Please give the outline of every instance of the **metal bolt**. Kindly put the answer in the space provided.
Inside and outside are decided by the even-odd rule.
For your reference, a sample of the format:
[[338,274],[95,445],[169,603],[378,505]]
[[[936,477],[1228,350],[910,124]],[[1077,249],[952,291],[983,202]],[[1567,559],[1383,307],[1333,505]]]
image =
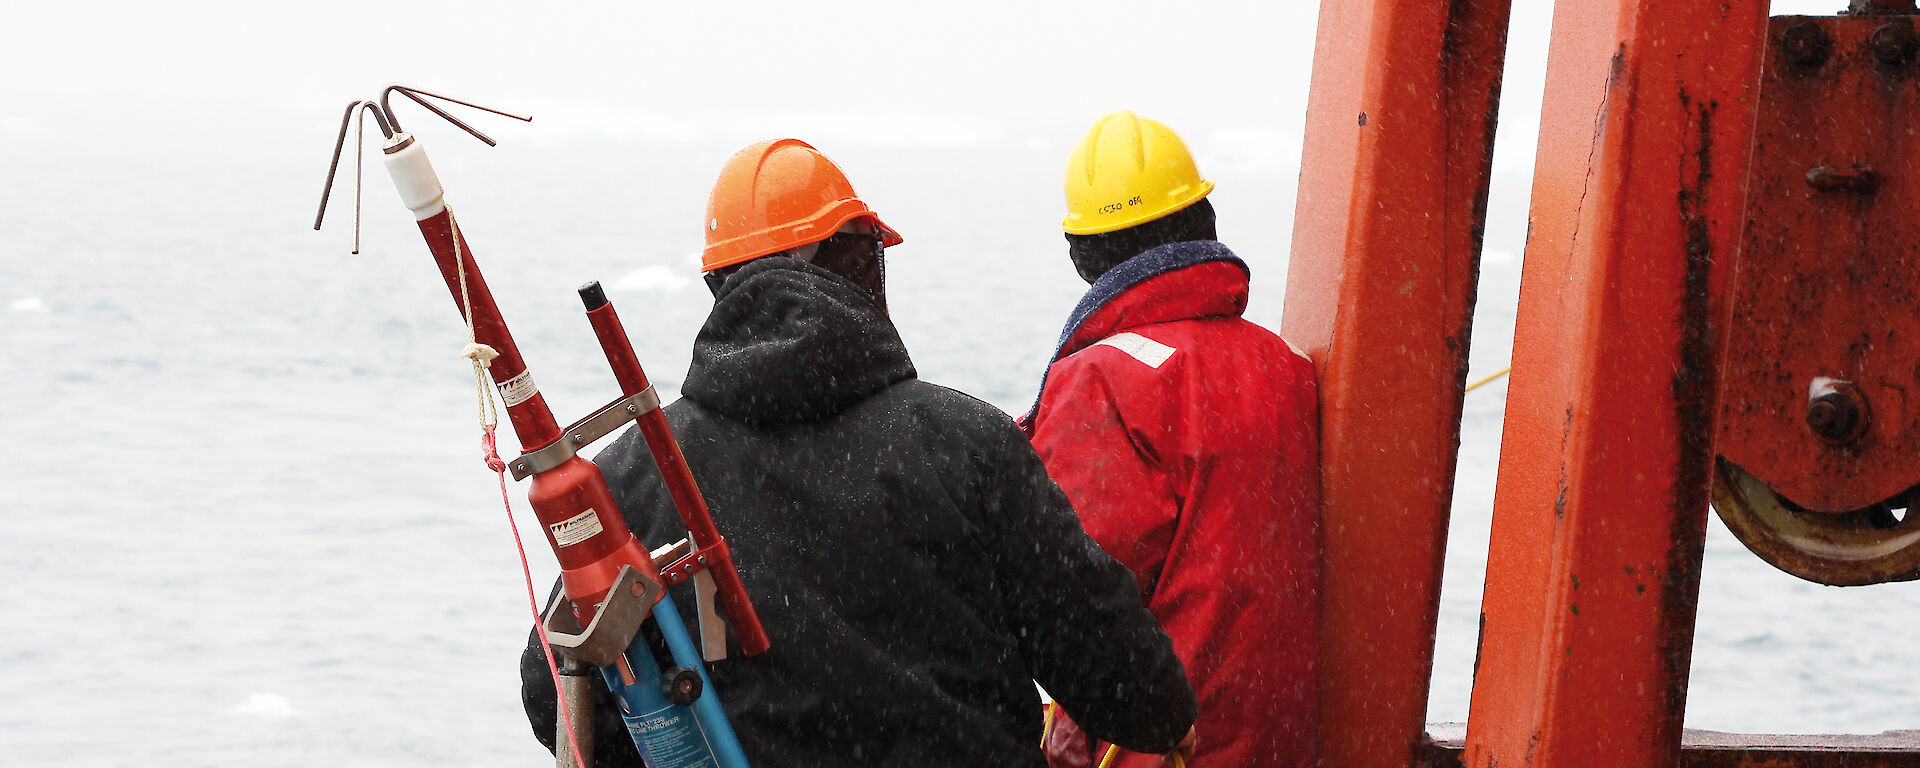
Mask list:
[[704,555],[700,555],[696,559],[698,563],[704,565],[708,563],[708,557]]
[[1862,166],[1845,169],[1835,169],[1824,166],[1818,166],[1808,171],[1805,178],[1809,186],[1822,191],[1831,191],[1835,190],[1864,192],[1873,190],[1877,185],[1879,179],[1872,169]]
[[1841,409],[1839,405],[1831,400],[1834,396],[1830,395],[1814,401],[1808,406],[1807,421],[1809,427],[1820,433],[1830,432],[1836,423],[1842,419]]
[[691,705],[699,696],[704,685],[697,671],[683,667],[675,667],[663,673],[664,680],[662,690],[671,703],[682,706]]
[[1788,63],[1796,67],[1811,69],[1823,65],[1830,54],[1832,45],[1828,35],[1822,26],[1813,22],[1803,22],[1789,27],[1782,32],[1780,47]]
[[1917,47],[1914,33],[1909,23],[1901,21],[1881,25],[1870,35],[1869,42],[1873,55],[1884,67],[1903,67],[1913,63]]
[[1868,420],[1864,406],[1852,386],[1840,386],[1810,399],[1806,414],[1806,423],[1811,431],[1823,440],[1835,444],[1847,444],[1858,440],[1865,432]]
[[634,413],[638,411],[638,406],[634,404],[629,404],[625,406],[625,410],[629,413]]

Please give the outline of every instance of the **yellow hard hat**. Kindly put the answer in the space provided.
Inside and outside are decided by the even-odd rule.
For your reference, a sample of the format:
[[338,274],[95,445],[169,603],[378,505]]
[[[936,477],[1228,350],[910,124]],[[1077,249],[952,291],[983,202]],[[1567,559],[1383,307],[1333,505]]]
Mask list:
[[1068,213],[1061,225],[1068,234],[1088,235],[1112,232],[1167,216],[1201,199],[1213,190],[1212,182],[1202,179],[1186,146],[1177,134],[1160,122],[1139,117],[1127,110],[1100,117],[1073,150],[1066,173],[1065,186]]

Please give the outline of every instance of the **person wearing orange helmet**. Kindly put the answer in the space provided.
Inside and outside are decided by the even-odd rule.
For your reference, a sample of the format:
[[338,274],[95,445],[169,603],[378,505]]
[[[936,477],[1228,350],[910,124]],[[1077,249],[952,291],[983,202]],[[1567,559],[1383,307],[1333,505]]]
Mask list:
[[850,280],[885,309],[883,249],[903,243],[903,237],[883,223],[858,196],[839,168],[810,145],[794,138],[757,143],[736,154],[725,166],[709,198],[702,268],[710,287],[717,292],[723,281],[747,262],[767,255],[784,255],[816,265]]
[[[1090,288],[1071,314],[1031,411],[1022,421],[1055,480],[1065,489],[1089,534],[1133,572],[1146,603],[1171,637],[1200,696],[1194,766],[1317,766],[1317,697],[1313,664],[1317,655],[1319,580],[1317,395],[1312,364],[1278,336],[1242,318],[1248,302],[1249,268],[1217,238],[1210,182],[1201,176],[1183,140],[1164,124],[1121,111],[1099,119],[1074,150],[1066,170],[1068,257]],[[1053,766],[1159,766],[1161,758],[1112,748],[1067,701],[1047,743]]]
[[[978,400],[920,380],[885,309],[884,249],[903,241],[854,191],[839,168],[805,141],[782,139],[753,144],[728,159],[708,203],[702,267],[716,300],[698,336],[680,399],[665,410],[773,644],[769,651],[745,658],[734,641],[707,671],[750,762],[759,768],[832,765],[1041,766],[1042,711],[1034,680],[1071,707],[1087,731],[1144,752],[1172,751],[1191,727],[1196,701],[1171,644],[1142,604],[1131,576],[1089,538],[1023,434],[1004,413]],[[644,542],[678,541],[685,533],[640,435],[629,430],[596,458],[628,523]],[[522,661],[523,697],[537,737],[554,747],[553,687],[533,638]],[[642,765],[609,699],[602,698],[594,748],[601,768]],[[695,599],[682,595],[691,622]]]

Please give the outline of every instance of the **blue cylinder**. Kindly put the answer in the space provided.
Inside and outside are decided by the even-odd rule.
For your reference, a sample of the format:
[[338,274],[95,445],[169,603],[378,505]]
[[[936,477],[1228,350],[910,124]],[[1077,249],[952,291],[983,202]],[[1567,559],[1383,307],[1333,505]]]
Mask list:
[[652,607],[652,616],[667,645],[675,665],[697,670],[702,682],[702,694],[690,705],[677,705],[668,700],[661,686],[661,662],[656,659],[643,634],[637,634],[625,653],[636,678],[634,686],[624,684],[617,668],[607,667],[600,669],[610,690],[615,694],[623,720],[648,768],[750,768],[699,654],[670,596],[665,596]]

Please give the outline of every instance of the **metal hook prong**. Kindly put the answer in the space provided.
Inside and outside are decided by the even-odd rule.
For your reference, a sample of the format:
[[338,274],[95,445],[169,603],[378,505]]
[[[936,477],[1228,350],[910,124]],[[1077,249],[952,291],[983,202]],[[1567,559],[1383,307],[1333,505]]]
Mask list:
[[348,130],[357,110],[372,102],[357,100],[348,105],[343,115],[322,193],[313,228],[317,231],[321,229],[331,189],[335,180],[338,165]]
[[531,122],[532,118],[426,91],[402,84],[394,83],[383,89],[380,99],[381,106],[391,120],[394,129],[399,130],[400,126],[390,104],[391,95],[397,92],[472,135],[490,146],[497,146],[497,142],[490,137],[423,98],[429,97],[525,122]]
[[377,102],[370,100],[357,100],[349,104],[344,112],[314,222],[314,230],[321,229],[349,129],[359,119],[359,129],[356,134],[355,227],[353,253],[359,253],[360,224],[360,206],[362,190],[365,115],[370,113],[384,136],[391,141],[401,129],[390,105],[391,93],[398,92],[491,146],[498,146],[494,140],[423,97],[429,97],[529,123],[531,118],[395,83],[387,85]]
[[343,117],[314,225],[315,231],[321,228],[324,216],[349,128],[358,125],[355,135],[356,145],[356,167],[354,191],[355,214],[353,254],[359,253],[360,221],[362,190],[365,115],[371,113],[382,133],[390,140],[393,136],[393,129],[380,106],[372,101],[359,100],[349,104]]
[[472,135],[489,146],[497,146],[497,142],[482,132],[435,105],[428,102],[409,90],[401,89],[399,93]]

